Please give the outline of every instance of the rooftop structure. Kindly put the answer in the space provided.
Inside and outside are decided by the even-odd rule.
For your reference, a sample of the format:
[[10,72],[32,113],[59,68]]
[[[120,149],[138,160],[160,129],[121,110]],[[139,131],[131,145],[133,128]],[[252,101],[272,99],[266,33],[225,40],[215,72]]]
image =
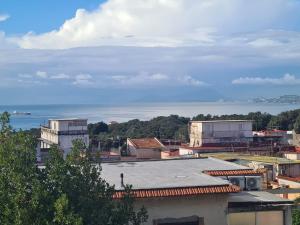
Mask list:
[[41,136],[38,148],[38,160],[43,161],[47,156],[49,148],[53,145],[57,145],[63,152],[65,157],[69,153],[73,145],[73,141],[79,139],[87,146],[89,145],[89,137],[87,127],[87,119],[69,118],[64,119],[50,119],[47,126],[41,126]]
[[130,156],[134,156],[138,159],[161,159],[161,152],[166,149],[164,145],[156,138],[150,138],[134,139],[128,138],[127,141],[127,149],[128,153]]
[[300,162],[300,160],[292,160],[280,157],[263,156],[259,155],[254,155],[239,153],[228,153],[222,152],[224,153],[207,153],[201,154],[202,156],[207,157],[211,157],[223,160],[231,161],[238,160],[254,161],[272,164],[299,164]]
[[251,142],[253,137],[252,132],[252,121],[246,120],[215,120],[211,121],[191,121],[189,124],[190,147],[213,146],[220,146],[228,144],[240,143],[246,143]]

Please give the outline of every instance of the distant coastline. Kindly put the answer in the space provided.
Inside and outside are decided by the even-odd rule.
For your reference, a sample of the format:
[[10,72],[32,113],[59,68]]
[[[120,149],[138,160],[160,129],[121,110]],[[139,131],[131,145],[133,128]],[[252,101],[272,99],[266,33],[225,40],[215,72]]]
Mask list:
[[11,112],[15,111],[26,112],[31,112],[31,115],[27,115],[11,116],[11,125],[16,129],[24,129],[37,128],[41,125],[47,123],[48,119],[53,118],[67,118],[71,117],[86,118],[92,123],[103,121],[107,123],[111,121],[124,122],[134,119],[147,120],[160,116],[168,116],[172,114],[187,117],[192,117],[201,114],[221,115],[228,114],[245,114],[258,111],[270,113],[274,115],[284,111],[300,108],[300,104],[272,104],[244,102],[227,102],[198,102],[146,103],[136,103],[117,105],[108,105],[99,104],[92,105],[90,104],[76,105],[14,105],[6,106],[0,105],[0,112],[6,111]]

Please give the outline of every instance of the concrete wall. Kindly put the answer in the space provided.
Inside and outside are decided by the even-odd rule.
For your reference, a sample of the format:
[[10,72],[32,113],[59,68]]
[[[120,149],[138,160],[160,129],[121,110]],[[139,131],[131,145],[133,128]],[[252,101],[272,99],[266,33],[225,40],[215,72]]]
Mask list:
[[161,150],[159,149],[137,149],[137,152],[136,157],[140,159],[161,159]]
[[41,131],[41,138],[46,140],[54,144],[58,144],[59,143],[58,136],[55,132],[51,132],[51,130],[47,128],[43,128],[42,126]]
[[135,207],[138,208],[145,206],[148,212],[149,217],[148,222],[144,225],[153,225],[153,220],[160,219],[171,218],[175,218],[177,219],[185,217],[195,216],[204,217],[204,225],[227,225],[227,216],[228,194],[211,194],[209,195],[198,196],[192,197],[162,198],[142,199],[138,199],[135,204]]
[[300,160],[300,153],[284,153],[284,157],[288,159],[295,160]]
[[59,142],[59,146],[63,151],[64,149],[64,153],[67,154],[69,153],[73,145],[73,141],[77,140],[81,140],[88,148],[89,144],[89,135],[87,134],[85,135],[60,135],[58,136]]
[[[291,188],[295,188],[299,189],[300,187],[300,183],[283,179],[278,178],[278,182],[280,186],[283,185],[288,185],[290,189]],[[283,194],[278,196],[281,196],[279,197],[286,197],[291,200],[295,200],[296,198],[300,197],[300,193],[289,193],[286,195],[285,193],[285,196]]]
[[194,153],[194,151],[193,150],[181,147],[180,149],[179,147],[179,155],[183,156],[184,155],[193,155]]
[[253,137],[252,132],[252,121],[220,121],[218,122],[191,122],[189,126],[190,138],[190,147],[196,147],[201,146],[204,144],[217,144],[229,142],[238,142],[243,141],[245,142]]
[[83,119],[84,120],[51,120],[49,121],[51,129],[57,131],[66,131],[70,130],[75,131],[87,130],[87,120]]
[[277,165],[276,174],[276,175],[280,175],[294,177],[299,177],[300,175],[300,164],[298,163],[292,163],[290,164],[281,164]]

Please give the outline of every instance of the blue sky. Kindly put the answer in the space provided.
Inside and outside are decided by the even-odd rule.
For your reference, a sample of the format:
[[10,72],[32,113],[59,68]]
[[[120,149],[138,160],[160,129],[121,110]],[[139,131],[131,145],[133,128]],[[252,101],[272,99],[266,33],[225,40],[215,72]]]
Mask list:
[[296,0],[198,0],[110,0],[104,1],[88,0],[45,1],[31,0],[26,1],[8,0],[0,0],[0,104],[83,103],[110,103],[146,101],[211,101],[220,99],[235,100],[246,100],[261,96],[274,97],[286,94],[298,94],[300,85],[300,2]]
[[88,10],[92,10],[98,7],[104,1],[94,0],[50,0],[43,1],[37,0],[28,0],[24,1],[14,0],[0,0],[0,13],[4,13],[9,15],[12,17],[5,23],[0,23],[0,29],[11,35],[18,34],[26,33],[29,31],[33,31],[37,33],[42,33],[51,30],[55,29],[65,22],[65,20],[73,17],[75,12],[79,8],[84,8]]

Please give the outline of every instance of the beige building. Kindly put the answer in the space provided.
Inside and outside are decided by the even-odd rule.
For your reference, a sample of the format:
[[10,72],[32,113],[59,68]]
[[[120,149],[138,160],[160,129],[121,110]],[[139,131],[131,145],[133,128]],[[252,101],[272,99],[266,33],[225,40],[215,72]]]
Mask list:
[[252,121],[242,120],[217,120],[215,121],[191,121],[189,124],[190,147],[213,146],[225,145],[237,143],[241,144],[251,142],[253,137],[252,132]]
[[161,159],[162,157],[162,152],[166,150],[165,146],[156,138],[148,138],[134,139],[128,138],[127,141],[127,150],[129,155],[134,157],[138,159]]
[[263,225],[267,224],[278,225],[291,225],[291,201],[280,198],[268,193],[260,191],[242,191],[236,186],[226,179],[212,175],[236,174],[240,176],[245,173],[249,176],[249,168],[220,160],[211,158],[201,158],[197,159],[187,159],[143,161],[111,163],[102,163],[102,177],[110,184],[115,186],[116,192],[114,198],[118,199],[122,197],[124,193],[124,186],[128,184],[132,185],[132,193],[136,199],[135,206],[137,209],[143,206],[147,209],[149,218],[145,225],[245,225]]
[[65,157],[69,153],[73,145],[73,140],[81,140],[88,148],[89,142],[89,137],[87,127],[87,119],[50,119],[47,126],[41,126],[41,138],[39,139],[38,154],[38,161],[43,161],[44,158],[47,157],[49,149],[52,145],[57,145],[63,152]]

